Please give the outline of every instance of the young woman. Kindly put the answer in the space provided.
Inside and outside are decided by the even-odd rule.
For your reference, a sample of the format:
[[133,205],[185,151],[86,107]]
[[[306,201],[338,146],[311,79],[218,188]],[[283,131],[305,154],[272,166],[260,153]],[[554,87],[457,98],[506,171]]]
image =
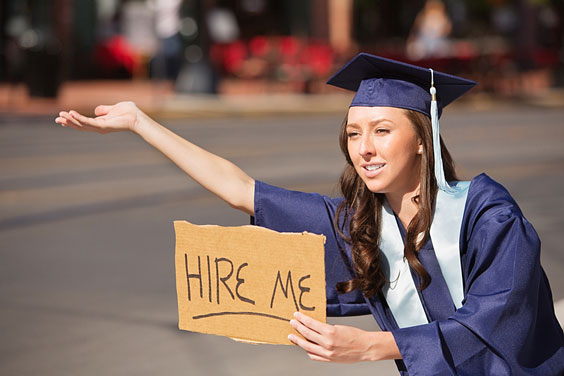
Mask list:
[[298,312],[290,323],[304,338],[291,335],[290,340],[305,350],[311,359],[320,361],[353,362],[395,358],[400,373],[406,375],[478,374],[561,375],[564,371],[564,335],[555,317],[549,284],[539,262],[540,240],[506,190],[483,173],[466,183],[457,181],[452,160],[439,136],[438,118],[442,108],[475,85],[472,81],[366,54],[359,54],[330,79],[330,84],[356,91],[340,134],[340,144],[348,163],[340,179],[343,198],[335,199],[316,194],[289,191],[254,180],[233,164],[196,146],[174,134],[151,119],[130,102],[96,107],[96,118],[88,118],[73,111],[60,113],[55,122],[71,128],[102,133],[126,130],[136,133],[167,156],[195,180],[235,208],[250,214],[254,224],[280,231],[323,233],[326,237],[327,308],[329,316],[373,314],[382,332],[369,332],[346,326],[323,324]]

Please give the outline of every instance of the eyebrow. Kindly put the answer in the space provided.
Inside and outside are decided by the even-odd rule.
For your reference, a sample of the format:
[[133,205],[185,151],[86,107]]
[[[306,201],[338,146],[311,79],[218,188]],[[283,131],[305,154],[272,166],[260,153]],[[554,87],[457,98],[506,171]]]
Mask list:
[[[368,125],[371,126],[375,126],[383,122],[388,122],[392,123],[394,122],[386,118],[383,118],[379,119],[370,121]],[[353,123],[355,122],[351,123],[347,123],[347,127],[351,126],[352,127],[359,127],[361,126],[357,123]]]

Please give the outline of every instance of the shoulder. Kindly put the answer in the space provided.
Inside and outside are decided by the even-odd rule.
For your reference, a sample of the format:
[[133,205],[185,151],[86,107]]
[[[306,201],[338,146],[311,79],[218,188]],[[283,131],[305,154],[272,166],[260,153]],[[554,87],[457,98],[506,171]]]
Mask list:
[[324,202],[330,206],[338,206],[343,202],[344,198],[342,197],[332,197],[313,192],[305,192],[287,189],[282,187],[271,185],[259,180],[255,180],[255,201],[266,199],[286,201],[286,203],[291,203],[300,204],[313,201]]
[[[337,209],[343,200],[342,198],[334,198],[316,193],[311,193],[291,190],[267,184],[257,180],[255,182],[254,205],[255,213],[255,224],[281,231],[276,227],[271,227],[274,223],[295,224],[292,228],[298,228],[308,225],[308,226],[327,222],[322,220],[327,218],[332,222]],[[303,231],[301,230],[290,230],[285,227],[284,231]]]
[[506,188],[485,174],[481,174],[471,180],[460,234],[461,248],[468,259],[479,264],[488,265],[494,257],[510,257],[515,252],[520,252],[523,257],[529,257],[538,258],[540,253],[540,240],[532,224],[527,221],[516,202]]
[[470,183],[466,205],[466,215],[473,215],[479,218],[486,214],[490,215],[501,216],[517,215],[522,216],[521,210],[516,202],[506,188],[484,173],[472,178]]
[[517,203],[505,187],[485,174],[480,174],[472,179],[470,183],[464,214],[462,231],[467,239],[476,234],[478,229],[488,230],[503,224],[507,226],[518,223],[526,226],[532,228],[524,217],[522,212]]
[[473,267],[467,266],[467,270],[473,269],[481,272],[490,266],[494,259],[501,260],[508,265],[514,265],[517,256],[521,260],[526,260],[530,266],[537,263],[540,256],[540,240],[532,224],[527,221],[518,205],[506,188],[485,174],[481,174],[471,180],[460,235],[461,252],[465,254],[467,265],[474,265]]

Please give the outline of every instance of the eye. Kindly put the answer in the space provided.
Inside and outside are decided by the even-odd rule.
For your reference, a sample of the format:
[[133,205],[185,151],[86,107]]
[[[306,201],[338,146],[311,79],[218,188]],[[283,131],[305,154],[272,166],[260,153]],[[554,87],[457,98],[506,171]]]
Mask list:
[[359,132],[357,131],[352,130],[347,132],[347,137],[349,138],[353,138],[359,135]]
[[377,128],[376,131],[377,134],[385,134],[390,132],[389,129],[383,128]]

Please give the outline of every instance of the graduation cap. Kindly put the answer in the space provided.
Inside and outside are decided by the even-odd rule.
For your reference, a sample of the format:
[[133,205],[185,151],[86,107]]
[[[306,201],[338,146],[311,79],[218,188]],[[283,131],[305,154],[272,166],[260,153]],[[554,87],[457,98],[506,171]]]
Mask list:
[[435,175],[439,189],[452,194],[456,192],[445,180],[440,148],[439,124],[438,120],[443,108],[468,91],[476,85],[474,81],[425,68],[365,53],[360,53],[346,64],[327,81],[328,84],[357,92],[349,106],[378,106],[393,107],[418,111],[430,117],[432,121],[433,135],[433,144],[435,164]]

